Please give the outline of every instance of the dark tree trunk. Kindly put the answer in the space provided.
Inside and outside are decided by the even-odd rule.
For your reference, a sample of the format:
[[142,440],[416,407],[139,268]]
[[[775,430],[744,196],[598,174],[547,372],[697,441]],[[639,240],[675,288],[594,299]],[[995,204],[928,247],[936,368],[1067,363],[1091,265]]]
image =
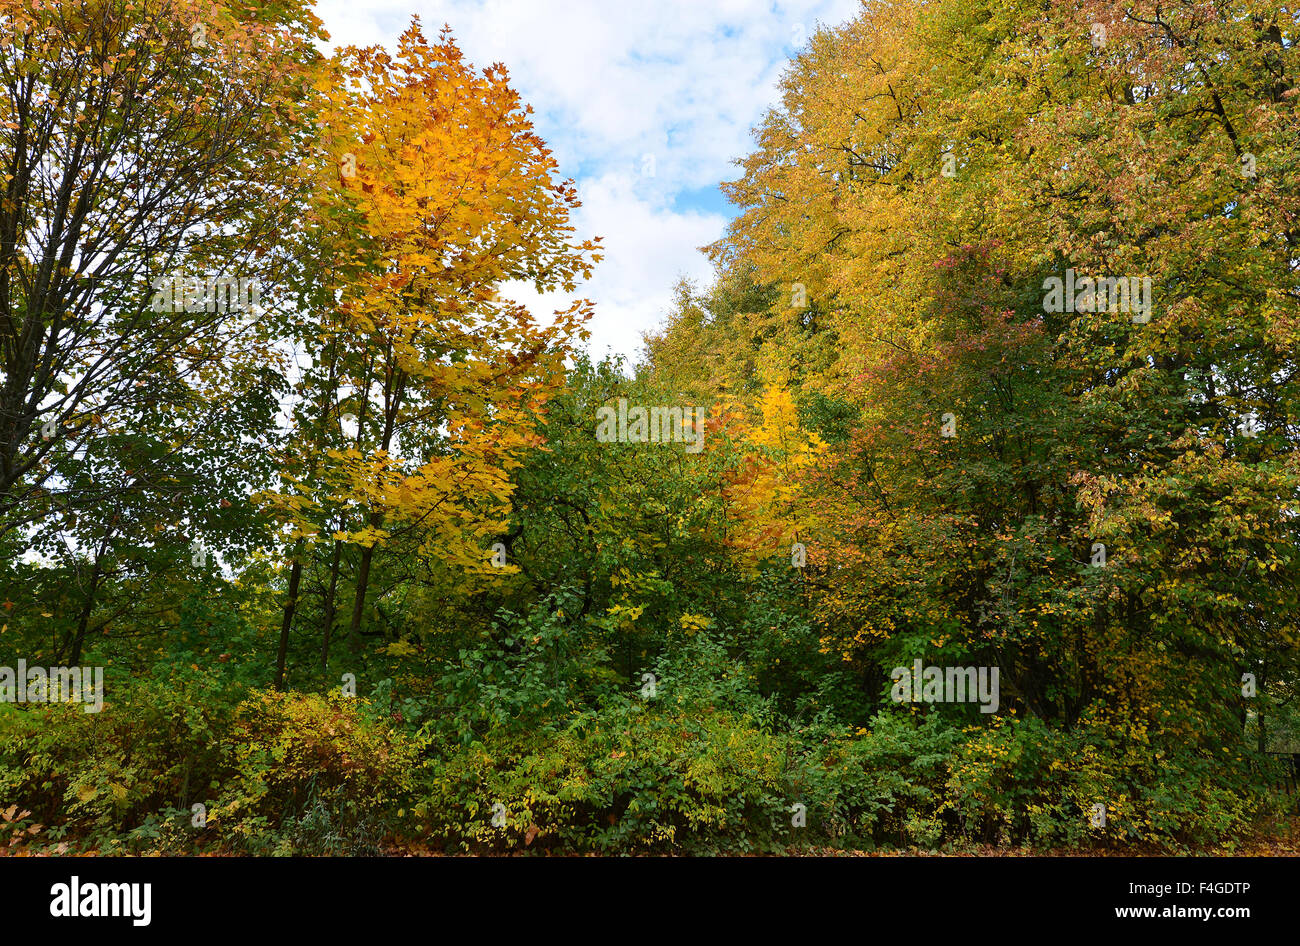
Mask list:
[[321,673],[327,670],[332,633],[336,617],[336,596],[341,557],[342,543],[335,541],[330,573],[329,585],[326,593],[323,610],[324,616],[324,626],[323,643],[321,657]]
[[72,644],[72,648],[68,661],[69,665],[77,665],[80,661],[89,619],[94,607],[95,596],[101,575],[100,561],[97,557],[91,572],[89,587],[86,596],[79,618]]
[[[363,548],[359,565],[348,639],[349,648],[355,653],[360,652],[361,646],[360,629],[374,548],[373,544]],[[368,518],[369,524],[376,529],[382,522],[382,514],[372,513]]]
[[304,542],[300,538],[295,549],[283,619],[278,648],[276,668],[275,687],[280,690],[284,690],[284,680],[290,631],[297,606],[302,570],[301,556],[303,552]]

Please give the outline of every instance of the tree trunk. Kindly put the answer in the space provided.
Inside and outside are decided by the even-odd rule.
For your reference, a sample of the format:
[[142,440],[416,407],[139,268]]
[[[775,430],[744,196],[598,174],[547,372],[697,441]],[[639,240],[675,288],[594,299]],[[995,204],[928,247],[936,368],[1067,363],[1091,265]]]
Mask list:
[[68,663],[71,667],[78,665],[80,661],[89,618],[92,612],[97,588],[101,575],[100,562],[98,556],[93,566],[89,587],[83,607],[79,616],[77,628],[72,643],[72,648]]
[[[360,628],[374,548],[373,544],[363,548],[357,576],[356,588],[349,632],[348,644],[353,654],[361,650]],[[369,524],[376,529],[382,522],[382,514],[372,513],[368,518]]]
[[288,645],[290,632],[297,605],[302,569],[301,557],[303,552],[304,542],[299,538],[295,549],[288,590],[288,596],[285,606],[277,656],[275,683],[276,689],[283,690]]
[[335,540],[330,573],[330,579],[324,602],[324,625],[323,644],[321,656],[321,670],[322,674],[327,671],[332,632],[336,616],[336,592],[340,566],[342,543]]

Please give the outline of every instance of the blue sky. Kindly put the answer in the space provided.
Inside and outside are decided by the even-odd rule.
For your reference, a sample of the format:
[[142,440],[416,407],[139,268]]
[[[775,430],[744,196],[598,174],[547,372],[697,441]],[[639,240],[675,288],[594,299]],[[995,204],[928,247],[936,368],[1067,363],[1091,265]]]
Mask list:
[[[610,351],[634,357],[643,333],[659,324],[670,303],[672,286],[679,274],[707,283],[711,269],[698,248],[720,237],[733,209],[716,187],[736,173],[731,162],[751,150],[750,130],[776,98],[776,83],[788,59],[820,23],[839,24],[856,14],[861,0],[475,0],[318,0],[317,9],[335,45],[381,43],[390,47],[415,13],[431,39],[446,22],[469,59],[479,68],[499,60],[509,68],[514,86],[534,109],[536,127],[555,153],[563,176],[575,179],[583,205],[574,219],[580,237],[603,236],[605,258],[579,294],[595,301],[591,347],[597,355]],[[556,305],[523,288],[508,293],[543,314]]]

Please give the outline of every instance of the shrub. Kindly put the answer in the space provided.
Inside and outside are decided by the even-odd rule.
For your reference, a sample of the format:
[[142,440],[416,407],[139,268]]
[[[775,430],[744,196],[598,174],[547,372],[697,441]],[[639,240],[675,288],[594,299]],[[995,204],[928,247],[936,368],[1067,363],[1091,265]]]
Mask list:
[[210,822],[230,842],[260,853],[303,853],[318,854],[375,853],[393,811],[410,789],[418,763],[419,743],[367,714],[365,701],[340,696],[263,691],[254,693],[240,705],[227,746],[232,772],[210,817]]
[[[954,755],[943,811],[956,817],[960,836],[985,840],[1022,841],[1041,846],[1137,842],[1172,848],[1211,844],[1246,829],[1253,816],[1268,803],[1265,795],[1250,788],[1250,757],[1242,751],[1223,751],[1216,758],[1197,748],[1154,736],[1142,727],[1095,710],[1070,731],[1054,730],[1036,718],[999,718],[989,727],[970,734]],[[1095,805],[1105,805],[1105,822],[1093,824]]]
[[[687,713],[624,701],[578,717],[562,732],[529,737],[497,729],[469,747],[448,742],[431,766],[415,815],[422,831],[460,848],[526,848],[533,845],[599,851],[671,850],[714,850],[726,841],[728,850],[754,850],[772,843],[780,812],[790,804],[781,784],[782,742],[747,717],[726,712]],[[504,812],[504,824],[493,825],[493,812]]]
[[165,807],[188,808],[192,803],[205,801],[222,772],[220,737],[228,728],[233,704],[224,697],[221,684],[201,673],[181,668],[166,678],[137,681],[110,681],[101,713],[85,713],[82,704],[0,704],[0,796],[32,812],[34,818],[48,827],[42,836],[53,841],[68,835],[108,851],[137,846],[130,833],[146,825],[148,818]]

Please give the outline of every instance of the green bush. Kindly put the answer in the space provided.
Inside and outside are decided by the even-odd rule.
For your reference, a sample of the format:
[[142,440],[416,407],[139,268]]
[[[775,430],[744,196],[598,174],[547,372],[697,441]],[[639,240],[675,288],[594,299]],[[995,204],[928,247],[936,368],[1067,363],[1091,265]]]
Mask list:
[[191,804],[207,802],[223,771],[221,737],[229,730],[234,706],[220,683],[201,673],[180,669],[166,678],[137,681],[109,681],[101,713],[85,713],[82,704],[0,704],[0,797],[31,811],[34,819],[47,827],[41,837],[57,841],[66,835],[105,852],[138,846],[130,835],[164,808],[188,809]]
[[[1136,842],[1172,849],[1216,843],[1247,830],[1252,819],[1270,804],[1267,794],[1252,787],[1253,760],[1245,749],[1214,756],[1166,737],[1159,740],[1140,727],[1123,727],[1099,713],[1085,716],[1072,731],[1054,730],[1036,718],[1006,717],[968,735],[953,756],[942,812],[956,820],[957,835],[965,839],[1058,846]],[[1097,805],[1105,806],[1105,820],[1093,816]]]
[[[1246,744],[1218,755],[1136,727],[1123,728],[1097,708],[1067,732],[1013,714],[964,728],[939,712],[885,711],[860,728],[844,725],[829,707],[809,721],[794,722],[759,691],[763,675],[703,631],[654,665],[656,693],[612,680],[593,707],[579,702],[530,666],[529,654],[553,654],[555,628],[541,625],[525,647],[493,659],[490,687],[505,711],[433,712],[399,730],[390,684],[378,687],[379,700],[240,689],[194,668],[140,681],[114,681],[101,714],[87,714],[79,704],[0,706],[0,845],[47,847],[65,843],[82,850],[187,852],[214,848],[264,854],[378,854],[392,839],[419,839],[452,850],[546,850],[584,852],[764,852],[810,847],[936,847],[1021,843],[1042,848],[1140,844],[1178,850],[1227,843],[1246,832],[1270,804],[1260,760]],[[462,697],[471,690],[469,654],[449,668],[441,688]],[[523,697],[542,692],[552,701],[543,714]],[[1106,808],[1105,826],[1092,823],[1093,805]],[[205,805],[206,826],[191,810]]]
[[[645,850],[711,850],[729,840],[728,850],[750,850],[772,844],[782,809],[790,805],[781,780],[783,741],[756,725],[754,719],[727,712],[688,713],[625,700],[591,713],[579,714],[564,731],[530,736],[499,729],[469,746],[447,741],[430,765],[414,815],[420,832],[462,849],[548,847],[610,852]],[[494,811],[505,814],[501,825],[493,825]]]
[[210,824],[232,843],[258,853],[341,854],[373,854],[392,814],[411,789],[418,762],[419,743],[368,714],[366,702],[333,694],[325,696],[261,690],[240,704],[227,744],[232,771],[210,816]]
[[[919,722],[887,712],[872,719],[871,728],[855,730],[823,724],[792,733],[791,750],[795,757],[789,775],[795,794],[808,806],[808,822],[811,835],[843,845],[863,846],[919,844],[929,849],[938,843],[934,820],[942,802],[949,756],[961,735],[935,714]],[[921,837],[916,836],[922,824],[926,825]]]
[[[369,715],[365,701],[255,690],[242,703],[215,678],[195,671],[158,680],[121,682],[100,713],[86,714],[80,704],[0,704],[0,800],[28,813],[20,822],[29,843],[68,843],[106,853],[137,850],[190,852],[206,842],[262,853],[336,854],[377,853],[393,807],[407,794],[418,769],[419,743]],[[30,825],[42,826],[38,834],[25,833]]]

